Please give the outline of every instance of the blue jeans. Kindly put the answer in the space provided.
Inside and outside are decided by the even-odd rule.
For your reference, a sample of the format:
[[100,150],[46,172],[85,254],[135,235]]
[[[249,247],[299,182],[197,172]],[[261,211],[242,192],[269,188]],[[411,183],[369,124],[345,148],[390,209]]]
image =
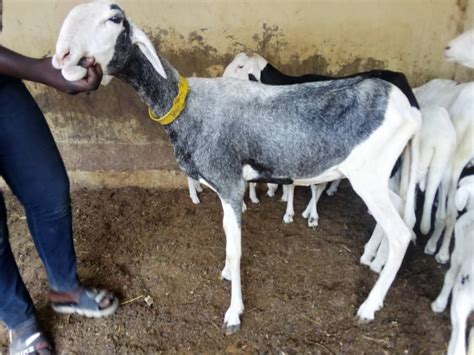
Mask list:
[[[69,291],[77,287],[76,262],[72,236],[72,224],[69,189],[69,182],[63,162],[43,114],[22,82],[5,76],[0,76],[0,174],[21,203],[25,210],[28,226],[39,254],[47,273],[49,286],[56,291],[62,292]],[[11,329],[19,326],[35,317],[35,309],[20,275],[11,251],[6,220],[6,211],[3,197],[0,191],[0,319]]]

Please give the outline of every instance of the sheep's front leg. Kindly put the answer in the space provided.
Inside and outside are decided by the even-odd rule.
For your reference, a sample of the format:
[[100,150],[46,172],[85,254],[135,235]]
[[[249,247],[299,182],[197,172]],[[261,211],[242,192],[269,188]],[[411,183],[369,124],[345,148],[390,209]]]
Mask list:
[[312,195],[312,197],[308,205],[302,214],[304,218],[308,219],[308,227],[313,228],[317,228],[319,221],[319,215],[317,211],[317,205],[320,198],[323,192],[327,185],[327,183],[322,183],[324,184],[312,185],[310,186]]
[[194,204],[198,204],[201,202],[200,201],[197,194],[198,188],[197,186],[199,186],[199,188],[202,192],[202,189],[197,181],[189,177],[187,177],[189,193],[191,199]]
[[249,199],[254,203],[258,203],[260,202],[257,196],[256,191],[256,183],[249,183]]
[[231,203],[221,199],[224,213],[223,221],[223,225],[226,237],[226,263],[222,273],[222,277],[231,281],[231,302],[230,306],[226,312],[224,320],[224,328],[226,336],[234,333],[240,329],[240,315],[243,313],[244,307],[242,299],[240,267],[241,249],[241,227],[240,223],[241,219],[240,202]]
[[313,208],[308,219],[308,227],[313,228],[317,227],[319,223],[319,215],[317,209],[317,205],[321,196],[327,185],[327,183],[322,183],[324,184],[319,184],[314,187],[315,188],[314,195],[315,193],[315,198]]
[[[470,284],[471,280],[467,280],[462,283],[463,274],[459,274],[455,287],[454,285],[452,300],[450,314],[452,329],[451,337],[449,342],[448,351],[448,355],[466,354],[466,346],[465,342],[466,326],[469,316],[472,311],[472,285]],[[469,343],[469,347],[473,346]]]
[[341,183],[342,179],[340,179],[332,182],[326,193],[327,193],[328,196],[333,196],[338,190],[339,184]]
[[453,255],[453,257],[450,268],[446,273],[442,289],[440,293],[436,299],[431,305],[433,312],[440,313],[445,310],[448,303],[449,295],[450,295],[460,268],[461,261],[457,255]]
[[310,215],[312,211],[313,207],[315,203],[316,191],[316,185],[312,185],[310,186],[311,192],[311,198],[306,208],[302,213],[302,217],[306,219],[309,218]]
[[294,211],[294,206],[293,202],[294,198],[294,185],[287,185],[287,206],[285,214],[283,218],[283,221],[288,224],[293,223]]
[[268,187],[267,194],[269,197],[273,197],[274,196],[276,191],[278,187],[278,184],[268,183],[267,186]]

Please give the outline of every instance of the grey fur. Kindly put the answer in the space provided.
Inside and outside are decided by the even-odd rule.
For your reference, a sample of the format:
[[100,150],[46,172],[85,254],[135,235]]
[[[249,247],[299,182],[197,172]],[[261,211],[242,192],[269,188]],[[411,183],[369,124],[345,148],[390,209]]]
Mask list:
[[[171,141],[177,161],[186,174],[195,179],[203,178],[217,191],[222,198],[240,207],[236,190],[240,194],[244,187],[241,168],[248,163],[260,174],[258,180],[270,182],[289,182],[293,180],[314,177],[343,161],[357,145],[364,141],[383,121],[392,85],[380,79],[366,79],[357,77],[345,80],[329,81],[279,87],[272,87],[258,83],[222,78],[211,79],[189,78],[190,90],[187,101],[187,107],[175,122],[165,127]],[[113,63],[126,62],[127,66],[121,67],[119,72],[111,65],[107,70],[135,88],[145,103],[152,107],[156,115],[163,115],[168,111],[177,92],[178,73],[166,60],[160,58],[168,76],[166,80],[155,72],[138,47],[133,46],[130,51],[123,51],[123,45],[118,42]]]
[[[254,82],[222,78],[189,78],[190,91],[187,100],[187,106],[178,119],[164,128],[170,138],[178,164],[187,175],[197,180],[202,178],[214,188],[222,198],[232,204],[236,211],[240,211],[245,185],[242,175],[242,167],[248,164],[260,174],[255,181],[290,183],[294,180],[315,177],[344,160],[356,146],[366,140],[372,132],[382,124],[393,85],[378,78],[354,77],[350,78],[285,86],[269,86]],[[179,74],[164,58],[160,58],[168,78],[164,79],[156,71],[137,46],[130,42],[132,28],[124,18],[124,30],[118,38],[115,47],[114,56],[108,67],[108,72],[133,86],[142,99],[158,115],[163,115],[171,108],[173,100],[177,93]]]

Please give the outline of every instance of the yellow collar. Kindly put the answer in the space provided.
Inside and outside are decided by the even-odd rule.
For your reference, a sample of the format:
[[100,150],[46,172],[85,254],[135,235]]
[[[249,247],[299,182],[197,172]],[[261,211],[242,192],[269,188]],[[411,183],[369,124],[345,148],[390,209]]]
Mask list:
[[180,76],[180,79],[178,87],[178,95],[174,98],[172,107],[164,116],[160,117],[156,115],[149,106],[149,116],[152,120],[161,124],[162,125],[166,125],[170,124],[176,120],[185,108],[187,95],[189,91],[189,87],[186,78]]

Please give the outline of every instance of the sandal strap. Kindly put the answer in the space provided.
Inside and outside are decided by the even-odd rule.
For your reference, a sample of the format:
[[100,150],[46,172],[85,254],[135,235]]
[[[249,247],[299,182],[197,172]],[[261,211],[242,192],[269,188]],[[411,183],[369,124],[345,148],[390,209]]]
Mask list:
[[109,295],[109,292],[105,290],[98,291],[94,289],[94,290],[96,294],[94,299],[96,303],[100,305],[105,298]]
[[[114,294],[106,290],[99,290],[91,288],[80,287],[71,293],[74,297],[67,298],[67,300],[63,302],[61,295],[57,293],[52,295],[54,296],[49,298],[52,302],[52,306],[55,311],[61,313],[75,313],[89,317],[102,317],[110,315],[114,313],[118,306],[118,300],[114,295]],[[107,300],[109,302],[103,302]]]

